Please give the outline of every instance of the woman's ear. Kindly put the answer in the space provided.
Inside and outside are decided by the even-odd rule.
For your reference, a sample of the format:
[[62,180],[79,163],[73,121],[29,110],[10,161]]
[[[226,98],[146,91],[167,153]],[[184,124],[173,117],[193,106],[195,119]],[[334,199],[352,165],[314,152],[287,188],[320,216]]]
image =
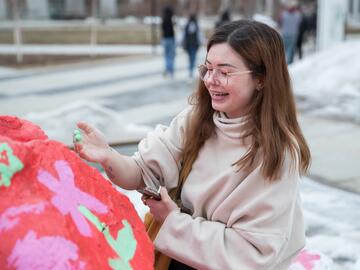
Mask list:
[[258,78],[257,80],[256,78],[256,85],[255,89],[258,91],[262,90],[264,86],[263,80],[262,78]]

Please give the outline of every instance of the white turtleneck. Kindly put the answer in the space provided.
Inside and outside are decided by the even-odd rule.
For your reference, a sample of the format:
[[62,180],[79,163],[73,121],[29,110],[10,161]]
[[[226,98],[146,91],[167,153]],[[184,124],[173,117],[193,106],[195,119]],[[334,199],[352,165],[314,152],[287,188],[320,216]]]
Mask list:
[[[242,157],[247,150],[247,145],[240,138],[243,132],[247,117],[229,119],[223,113],[215,112],[213,117],[216,128],[214,136],[208,139],[202,147],[182,190],[181,197],[183,205],[192,211],[192,216],[178,211],[171,212],[164,222],[154,243],[157,249],[173,258],[197,269],[274,269],[279,270],[288,268],[292,259],[304,245],[304,233],[303,220],[298,189],[300,179],[298,171],[291,170],[291,156],[286,156],[281,172],[280,178],[271,183],[261,175],[259,164],[253,171],[247,173],[232,165]],[[139,150],[133,157],[141,169],[144,182],[149,186],[165,185],[169,190],[177,185],[180,163],[179,157],[181,153],[185,122],[190,113],[190,109],[186,109],[173,120],[169,127],[159,126],[139,143]]]

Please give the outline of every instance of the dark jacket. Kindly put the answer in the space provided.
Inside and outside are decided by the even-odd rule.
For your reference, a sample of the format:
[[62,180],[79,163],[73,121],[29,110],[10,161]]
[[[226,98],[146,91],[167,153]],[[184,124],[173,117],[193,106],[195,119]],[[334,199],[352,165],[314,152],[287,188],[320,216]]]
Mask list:
[[188,23],[186,25],[184,32],[183,48],[186,50],[190,50],[191,48],[196,49],[200,46],[199,33],[199,28],[196,20],[194,20],[190,19]]
[[172,18],[173,14],[173,12],[171,8],[165,8],[164,10],[164,14],[162,20],[162,34],[164,38],[167,38],[174,37],[174,30]]

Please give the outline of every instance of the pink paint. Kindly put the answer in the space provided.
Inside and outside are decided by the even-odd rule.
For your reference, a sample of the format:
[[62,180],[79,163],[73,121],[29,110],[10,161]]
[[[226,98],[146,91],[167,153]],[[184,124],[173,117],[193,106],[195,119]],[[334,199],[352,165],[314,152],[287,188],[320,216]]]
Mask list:
[[9,269],[25,270],[34,269],[51,269],[56,270],[81,269],[85,269],[85,264],[83,261],[79,261],[78,248],[74,243],[62,237],[57,236],[47,237],[43,237],[37,238],[36,232],[29,231],[25,237],[21,240],[18,239],[7,261]]
[[2,163],[6,165],[7,166],[9,166],[9,162],[8,158],[7,153],[4,149],[1,153],[0,151],[0,163]]
[[320,260],[321,256],[317,254],[313,254],[309,253],[305,250],[302,250],[296,259],[296,262],[300,263],[306,270],[312,270],[314,266],[315,261],[316,261]]
[[54,197],[51,200],[52,204],[64,215],[70,214],[77,228],[82,235],[88,237],[92,236],[90,227],[86,219],[78,210],[78,206],[82,205],[89,209],[99,213],[107,213],[107,206],[102,203],[94,197],[82,191],[75,186],[73,173],[69,165],[66,161],[59,160],[55,162],[55,168],[60,179],[59,180],[53,176],[47,171],[40,169],[38,173],[38,181],[55,193]]
[[25,204],[20,206],[7,208],[7,210],[0,215],[0,232],[12,229],[13,227],[17,225],[20,220],[19,214],[28,213],[40,214],[44,210],[46,203],[42,202],[39,203],[31,205]]

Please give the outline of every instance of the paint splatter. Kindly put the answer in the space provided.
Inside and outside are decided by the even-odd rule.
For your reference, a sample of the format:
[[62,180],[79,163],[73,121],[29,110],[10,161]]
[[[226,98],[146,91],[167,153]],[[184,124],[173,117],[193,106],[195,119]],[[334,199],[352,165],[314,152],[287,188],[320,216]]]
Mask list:
[[21,171],[24,167],[20,160],[13,154],[13,150],[12,149],[9,145],[5,143],[1,143],[0,146],[0,187],[3,185],[7,187],[11,186],[11,179],[13,175],[17,172]]
[[52,204],[64,215],[70,214],[77,228],[82,235],[88,237],[92,236],[90,227],[86,220],[78,210],[78,205],[83,205],[99,213],[108,213],[107,206],[102,203],[94,197],[82,191],[75,186],[73,173],[69,165],[66,161],[59,160],[54,163],[55,168],[60,179],[59,181],[47,171],[40,169],[38,173],[38,181],[55,193],[54,197],[51,200]]
[[82,141],[82,135],[80,130],[76,129],[75,129],[73,134],[73,138],[74,142],[78,143]]
[[72,242],[60,236],[50,236],[37,238],[36,232],[30,230],[23,239],[17,241],[7,261],[8,263],[8,268],[14,268],[18,270],[39,269],[54,269],[58,270],[79,269],[85,269],[86,263],[79,260],[78,251],[78,247]]
[[314,266],[315,262],[320,260],[321,256],[317,254],[312,254],[305,250],[302,250],[296,259],[296,262],[300,264],[307,270],[312,270]]
[[20,219],[19,215],[25,213],[31,213],[38,214],[42,213],[45,207],[46,203],[42,202],[39,203],[30,205],[26,204],[15,207],[11,207],[9,208],[4,212],[0,215],[0,232],[12,229],[13,227],[17,225],[20,220]]
[[129,262],[134,257],[136,249],[137,243],[133,234],[131,226],[126,220],[122,220],[123,227],[118,233],[116,240],[112,237],[109,231],[108,226],[100,221],[90,210],[83,206],[79,206],[79,210],[90,222],[94,224],[97,229],[104,234],[106,240],[113,250],[118,254],[119,258],[115,259],[109,259],[109,264],[112,269],[120,270],[131,270],[132,268]]

